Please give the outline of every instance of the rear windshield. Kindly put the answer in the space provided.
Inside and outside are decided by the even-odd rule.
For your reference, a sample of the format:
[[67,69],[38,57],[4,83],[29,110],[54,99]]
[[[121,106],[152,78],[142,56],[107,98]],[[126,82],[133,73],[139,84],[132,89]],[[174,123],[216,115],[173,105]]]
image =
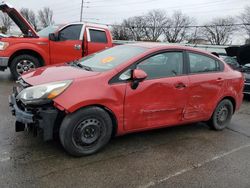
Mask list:
[[119,46],[113,47],[98,53],[88,56],[84,58],[79,61],[82,65],[90,67],[93,71],[102,72],[109,70],[110,70],[127,61],[132,58],[137,56],[141,54],[147,50],[147,48],[125,45],[121,45]]

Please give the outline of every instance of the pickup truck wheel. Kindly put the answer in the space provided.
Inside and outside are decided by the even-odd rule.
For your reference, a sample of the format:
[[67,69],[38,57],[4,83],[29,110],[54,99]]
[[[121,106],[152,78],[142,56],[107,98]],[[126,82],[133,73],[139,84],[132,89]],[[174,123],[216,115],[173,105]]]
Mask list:
[[67,152],[72,155],[78,157],[88,155],[95,153],[105,146],[109,141],[111,137],[112,131],[112,121],[110,117],[103,109],[96,107],[91,107],[83,109],[76,112],[65,117],[60,128],[59,134],[61,143]]
[[223,130],[228,124],[231,120],[233,113],[233,105],[231,101],[227,99],[224,99],[218,104],[210,120],[208,121],[208,125],[214,130]]
[[21,75],[24,73],[34,69],[40,66],[40,62],[39,61],[36,57],[29,55],[22,55],[15,57],[10,64],[10,69],[13,77],[16,79]]

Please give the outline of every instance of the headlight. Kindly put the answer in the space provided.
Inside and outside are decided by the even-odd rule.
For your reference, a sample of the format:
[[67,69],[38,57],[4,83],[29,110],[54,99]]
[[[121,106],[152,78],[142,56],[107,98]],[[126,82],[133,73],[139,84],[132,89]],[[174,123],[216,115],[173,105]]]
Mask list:
[[9,45],[9,43],[7,42],[0,42],[0,50],[2,51],[6,49]]
[[41,85],[30,87],[26,89],[23,90],[18,94],[17,99],[22,101],[25,104],[45,104],[49,102],[53,99],[59,95],[70,85],[72,81],[70,80],[66,80],[68,81],[55,82]]

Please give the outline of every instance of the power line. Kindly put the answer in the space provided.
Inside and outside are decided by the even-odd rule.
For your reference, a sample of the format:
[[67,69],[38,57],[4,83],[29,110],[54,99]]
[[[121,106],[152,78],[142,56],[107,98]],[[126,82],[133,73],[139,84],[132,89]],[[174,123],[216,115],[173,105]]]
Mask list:
[[[108,4],[102,5],[91,5],[90,8],[105,7],[117,7],[127,5],[141,4],[146,3],[151,3],[155,1],[159,1],[157,0],[144,0],[146,1],[137,2],[121,3],[120,3],[117,5],[111,4],[113,5],[106,5]],[[232,1],[230,0],[218,0],[216,1],[203,3],[187,4],[170,7],[165,7],[168,8],[178,8],[183,7],[181,8],[186,7],[192,7],[198,5],[206,5],[220,3],[227,1]],[[91,4],[94,2],[90,2]]]
[[[214,6],[217,4],[224,3],[222,2],[228,1],[232,1],[230,0],[218,0],[216,1],[204,3],[186,4],[177,6],[167,7],[160,7],[171,11],[174,9],[176,10],[180,10],[180,6],[183,10],[184,7],[185,9],[205,7]],[[116,8],[120,6],[124,6],[125,4],[113,5],[102,5],[96,6],[90,5],[94,2],[90,1],[88,2],[88,6],[83,6],[83,8],[88,8],[92,9],[104,7]],[[57,9],[53,9],[58,13],[65,13],[65,11],[73,11],[78,9],[80,7],[68,7],[68,6],[63,8]],[[145,3],[150,3],[159,0],[146,0],[148,1],[139,2],[127,3],[126,5],[133,4],[140,4],[144,2]],[[133,9],[133,12],[145,11],[145,9]],[[118,10],[116,11],[123,12],[131,12],[131,10]],[[103,12],[103,9],[96,12],[95,13],[99,15],[101,10]],[[104,12],[107,13],[111,13],[109,8],[109,11]],[[74,5],[81,6],[80,2],[79,4],[76,4]],[[112,10],[112,12],[113,14],[115,10]]]
[[155,1],[159,1],[157,0],[144,0],[146,1],[136,2],[124,3],[120,3],[117,5],[98,5],[90,6],[90,8],[95,7],[93,8],[100,7],[117,7],[126,5],[130,5],[134,4],[132,5],[136,4],[149,3],[151,3]]
[[176,27],[170,26],[148,26],[146,25],[141,27],[135,26],[126,26],[118,24],[113,24],[97,23],[97,22],[94,24],[99,24],[108,26],[112,27],[116,27],[131,28],[163,28],[167,29],[176,28],[199,28],[216,27],[228,27],[239,26],[243,26],[250,25],[250,23],[243,23],[227,24],[221,24],[205,25],[191,25],[185,26],[181,25]]
[[[219,1],[210,2],[209,4],[207,3],[204,4],[204,3],[194,5],[190,5],[190,4],[187,6],[193,6],[185,9],[192,9],[193,10],[195,7],[197,11],[197,8],[205,7],[216,6],[215,3],[221,3],[229,0],[221,0]],[[90,14],[97,15],[103,15],[102,17],[108,18],[107,17],[113,17],[113,14],[112,16],[110,15],[110,11],[103,12],[103,8],[102,10],[94,11],[87,11],[86,15]],[[202,14],[210,12],[216,12],[216,10],[208,10],[210,11],[205,11],[199,12],[195,11],[188,11],[188,13],[200,13]],[[73,9],[74,10],[76,10],[79,8],[77,7],[70,7],[68,8],[67,9],[67,13],[72,12],[70,13],[74,13]],[[222,9],[219,11],[228,11],[234,10],[238,9],[234,7],[233,9]],[[60,11],[56,11],[58,15],[59,14],[65,14],[66,11],[58,10]],[[121,14],[129,11],[126,10],[119,10],[118,14]],[[167,11],[175,11],[171,8],[175,8],[173,7],[171,7],[167,9],[169,10]],[[133,12],[138,12],[141,10],[133,10]],[[87,6],[89,7],[84,7],[87,8],[91,8],[91,6]],[[115,9],[111,12],[114,14]],[[175,10],[179,10],[180,9],[175,9]],[[101,17],[99,16],[98,16],[99,18]],[[73,11],[68,11],[71,10]],[[130,9],[129,12],[131,11]],[[186,12],[185,10],[184,12]],[[145,9],[144,10],[145,12]]]
[[[101,8],[103,7],[116,8],[120,6],[128,5],[141,4],[154,2],[159,0],[143,0],[145,1],[130,2],[124,3],[120,3],[117,5],[114,4],[108,5],[108,3],[104,4],[106,5],[93,5],[91,4],[95,2],[90,1],[86,2],[88,3],[88,6],[83,7],[86,8]],[[187,4],[169,7],[160,7],[163,8],[172,9],[176,8],[178,9],[188,7],[192,7],[202,5],[206,7],[206,5],[215,4],[222,3],[226,1],[232,1],[230,0],[219,0],[211,2],[203,3]],[[58,11],[67,10],[76,10],[77,8],[78,7],[73,7],[65,6],[65,7],[57,9],[53,9],[56,10],[60,10]],[[79,6],[81,5],[79,2],[78,4],[74,4]],[[138,11],[138,8],[137,10],[133,10],[133,12],[136,11]],[[139,9],[140,11],[146,9]],[[119,10],[120,11],[124,12],[125,11]],[[129,11],[131,11],[130,9]]]

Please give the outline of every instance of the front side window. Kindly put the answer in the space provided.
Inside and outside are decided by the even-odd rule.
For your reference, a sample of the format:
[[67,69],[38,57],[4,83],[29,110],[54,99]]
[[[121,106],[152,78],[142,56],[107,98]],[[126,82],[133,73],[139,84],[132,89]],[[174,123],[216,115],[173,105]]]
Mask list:
[[106,32],[101,30],[99,30],[89,29],[90,38],[91,42],[100,43],[107,43],[107,39]]
[[183,74],[183,53],[181,52],[163,52],[165,53],[158,54],[151,57],[138,64],[137,68],[140,69],[141,69],[146,72],[148,76],[147,79],[152,79],[166,77],[170,77],[177,76]]
[[202,73],[218,71],[220,69],[219,66],[218,61],[215,60],[209,57],[202,55],[194,53],[188,53],[190,65],[190,73]]
[[73,40],[79,40],[82,27],[82,25],[80,24],[78,25],[72,25],[65,28],[59,32],[59,39],[60,41]]

